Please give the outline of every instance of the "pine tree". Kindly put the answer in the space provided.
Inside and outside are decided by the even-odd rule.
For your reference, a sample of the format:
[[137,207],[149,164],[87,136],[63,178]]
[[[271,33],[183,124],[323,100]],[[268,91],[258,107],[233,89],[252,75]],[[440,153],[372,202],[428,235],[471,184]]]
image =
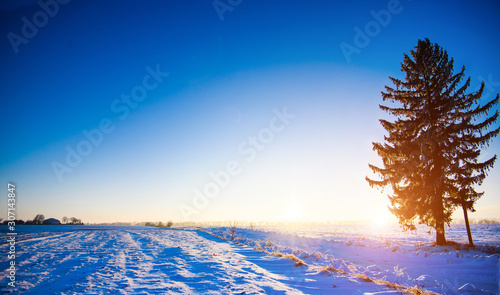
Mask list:
[[[420,40],[414,50],[410,50],[411,57],[405,54],[400,70],[405,74],[405,81],[389,77],[395,87],[386,86],[386,92],[382,92],[383,100],[397,104],[393,107],[380,105],[381,109],[396,117],[393,123],[381,118],[380,123],[389,134],[384,137],[385,143],[373,143],[373,148],[382,159],[383,167],[368,164],[370,168],[381,177],[381,180],[366,179],[372,187],[391,187],[393,192],[389,196],[391,212],[396,216],[404,229],[415,229],[414,221],[433,227],[436,232],[436,245],[446,245],[445,232],[445,224],[450,224],[452,212],[461,205],[468,225],[467,211],[474,211],[473,205],[484,193],[476,191],[476,186],[481,184],[496,159],[496,155],[484,162],[477,161],[482,150],[500,131],[500,127],[488,132],[498,117],[498,111],[493,115],[476,124],[499,100],[499,96],[484,105],[479,104],[485,87],[484,81],[478,91],[467,93],[470,82],[470,77],[462,84],[465,73],[465,66],[455,75],[453,68],[454,61],[448,59],[448,54],[439,46],[426,39]],[[472,241],[469,225],[467,226],[471,245]]]

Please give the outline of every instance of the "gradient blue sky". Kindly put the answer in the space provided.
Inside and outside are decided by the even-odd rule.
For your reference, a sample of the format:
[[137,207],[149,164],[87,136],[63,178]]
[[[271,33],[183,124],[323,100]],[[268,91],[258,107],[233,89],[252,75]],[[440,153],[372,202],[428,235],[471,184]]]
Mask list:
[[[35,1],[7,1],[0,3],[1,107],[0,126],[0,183],[15,182],[18,191],[17,208],[18,218],[31,219],[39,212],[48,217],[76,216],[87,222],[166,220],[184,221],[179,205],[192,206],[194,192],[212,181],[209,174],[226,168],[227,163],[238,162],[240,174],[231,177],[230,183],[196,213],[189,215],[189,220],[343,220],[388,218],[388,198],[379,191],[370,188],[363,178],[370,173],[367,163],[380,163],[370,143],[381,140],[384,133],[377,120],[384,115],[378,108],[380,93],[389,82],[388,76],[402,77],[399,69],[403,56],[417,44],[417,40],[426,37],[444,47],[455,60],[456,69],[465,65],[472,80],[471,90],[477,90],[481,79],[487,82],[486,97],[491,99],[500,89],[500,4],[496,1],[400,1],[399,5],[392,1],[242,1],[220,17],[211,1],[72,1],[59,7],[57,13],[15,52],[8,36],[10,32],[22,35],[23,17],[30,20],[42,9]],[[102,119],[109,119],[114,129],[60,181],[53,169],[53,162],[65,163],[68,147],[74,149],[86,139],[82,132],[98,128]],[[269,126],[275,111],[285,109],[295,117],[249,162],[238,147]],[[355,26],[362,29],[375,19],[371,11],[378,12],[394,4],[400,12],[392,15],[390,21],[370,38],[370,42],[347,60],[339,46],[343,41],[354,46]],[[113,102],[142,84],[148,69],[157,67],[168,74],[127,116],[113,108]],[[472,218],[500,218],[500,170],[498,162],[482,187],[486,192]],[[485,155],[500,154],[500,139],[495,139]],[[5,188],[5,201],[0,203],[0,217],[6,218],[7,193]]]

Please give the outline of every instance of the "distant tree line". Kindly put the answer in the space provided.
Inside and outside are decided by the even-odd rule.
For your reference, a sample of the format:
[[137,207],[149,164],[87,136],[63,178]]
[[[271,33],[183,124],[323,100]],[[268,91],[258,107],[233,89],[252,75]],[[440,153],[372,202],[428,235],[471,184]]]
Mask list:
[[110,226],[151,226],[163,228],[168,228],[174,225],[174,221],[168,221],[167,223],[159,222],[153,222],[149,221],[147,222],[141,221],[143,222],[107,222],[91,223],[87,223],[87,225],[91,225]]
[[[62,222],[58,220],[53,218],[45,219],[45,216],[42,214],[38,214],[32,219],[34,220],[29,220],[25,221],[20,219],[18,220],[14,220],[15,224],[18,225],[55,225],[59,224],[76,225],[83,225],[82,219],[78,219],[74,217],[69,218],[65,217],[62,218]],[[9,220],[5,220],[2,224],[8,224]],[[2,219],[0,219],[1,223]]]
[[128,222],[101,222],[97,223],[87,223],[87,225],[105,226],[134,226],[135,224],[136,223]]
[[64,216],[62,219],[62,224],[77,225],[83,225],[83,223],[81,219],[78,219],[74,217],[70,217],[68,220],[68,217]]
[[158,222],[146,222],[145,221],[144,226],[151,226],[161,228],[170,228],[173,224],[173,222],[171,221],[169,221],[165,224],[160,221]]

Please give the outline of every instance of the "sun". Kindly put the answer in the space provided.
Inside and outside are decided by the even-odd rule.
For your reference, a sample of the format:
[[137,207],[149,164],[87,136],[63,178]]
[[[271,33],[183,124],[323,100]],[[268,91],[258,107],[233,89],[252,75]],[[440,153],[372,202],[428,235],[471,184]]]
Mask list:
[[301,212],[300,208],[297,203],[290,203],[286,209],[285,216],[285,218],[288,220],[296,220],[302,216],[303,215]]

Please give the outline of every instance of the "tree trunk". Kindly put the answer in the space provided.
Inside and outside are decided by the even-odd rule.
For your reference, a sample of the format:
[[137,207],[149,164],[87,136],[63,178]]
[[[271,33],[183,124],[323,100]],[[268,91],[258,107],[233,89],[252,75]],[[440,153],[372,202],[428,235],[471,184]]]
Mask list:
[[467,210],[465,205],[463,204],[462,203],[462,207],[463,209],[465,222],[468,236],[469,244],[472,248],[474,246],[473,243],[473,241],[471,233],[470,225],[469,223]]
[[436,235],[436,245],[441,246],[447,245],[446,244],[445,233],[444,223],[441,219],[440,221],[436,221],[436,227],[435,225]]
[[433,207],[434,207],[433,214],[435,219],[436,241],[436,246],[442,246],[446,245],[445,232],[444,210],[443,199],[443,194],[440,186],[436,186],[435,193],[435,197]]

